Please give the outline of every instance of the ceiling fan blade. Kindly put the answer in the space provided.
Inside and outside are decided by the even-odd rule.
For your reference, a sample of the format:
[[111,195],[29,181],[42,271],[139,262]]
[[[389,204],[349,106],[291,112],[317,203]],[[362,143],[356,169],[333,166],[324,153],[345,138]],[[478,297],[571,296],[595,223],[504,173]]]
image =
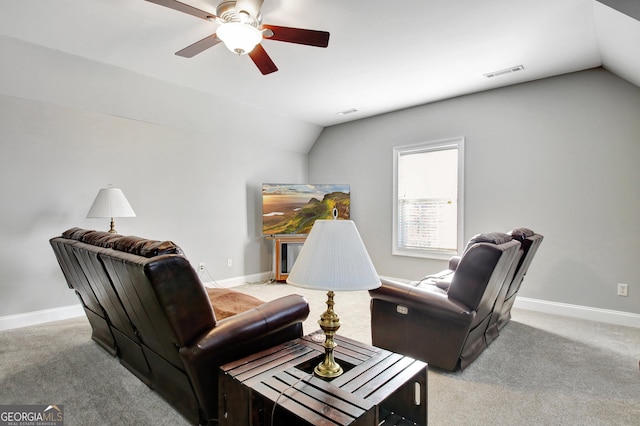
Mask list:
[[263,75],[266,75],[279,70],[264,49],[261,44],[257,44],[255,48],[248,54]]
[[199,41],[198,41],[175,53],[175,55],[187,58],[190,58],[202,52],[207,49],[212,47],[221,42],[221,41],[216,34],[212,34]]
[[322,31],[294,28],[270,25],[263,25],[262,27],[267,30],[263,35],[268,39],[299,44],[321,47],[327,47],[328,45],[330,33]]
[[176,0],[146,0],[146,1],[172,9],[195,16],[203,19],[208,20],[216,18],[215,15],[181,2]]

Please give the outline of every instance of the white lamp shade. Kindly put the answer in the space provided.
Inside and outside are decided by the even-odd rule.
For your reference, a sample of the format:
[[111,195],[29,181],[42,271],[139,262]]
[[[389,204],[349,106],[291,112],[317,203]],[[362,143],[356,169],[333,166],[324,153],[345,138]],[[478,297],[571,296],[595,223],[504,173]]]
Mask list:
[[222,40],[227,48],[233,52],[239,54],[247,54],[252,51],[255,47],[262,39],[262,33],[255,27],[248,24],[237,22],[229,22],[221,25],[218,29],[216,34],[218,38]]
[[287,278],[287,283],[300,287],[320,290],[333,291],[368,290],[379,287],[381,283],[378,275],[361,238],[353,221],[349,220],[316,220]]
[[136,215],[121,189],[110,187],[101,189],[95,199],[87,215],[88,218],[102,218],[107,217],[111,218],[120,217],[135,217]]

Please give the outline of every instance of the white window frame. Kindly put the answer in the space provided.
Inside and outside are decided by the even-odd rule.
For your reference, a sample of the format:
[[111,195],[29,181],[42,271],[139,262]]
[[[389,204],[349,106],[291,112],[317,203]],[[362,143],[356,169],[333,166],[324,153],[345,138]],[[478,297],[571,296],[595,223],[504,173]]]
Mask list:
[[[394,157],[393,170],[393,211],[392,254],[396,255],[416,257],[436,259],[448,259],[452,256],[458,254],[463,247],[464,223],[464,137],[458,137],[454,138],[446,139],[417,144],[394,147],[393,152]],[[448,149],[458,149],[457,190],[457,247],[453,249],[412,248],[406,247],[400,247],[398,243],[399,216],[398,211],[398,161],[401,155],[439,151]]]

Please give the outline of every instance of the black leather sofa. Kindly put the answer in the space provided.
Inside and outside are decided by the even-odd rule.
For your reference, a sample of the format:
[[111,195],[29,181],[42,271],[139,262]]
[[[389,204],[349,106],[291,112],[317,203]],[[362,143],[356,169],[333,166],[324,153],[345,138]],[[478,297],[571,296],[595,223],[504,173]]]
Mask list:
[[218,413],[218,369],[220,365],[301,336],[303,323],[309,312],[307,301],[300,295],[291,295],[266,303],[247,295],[227,289],[205,289],[194,270],[178,246],[169,241],[158,241],[77,228],[72,228],[50,242],[69,286],[79,297],[92,328],[92,338],[111,355],[116,356],[123,365],[171,404],[192,423],[215,424]]

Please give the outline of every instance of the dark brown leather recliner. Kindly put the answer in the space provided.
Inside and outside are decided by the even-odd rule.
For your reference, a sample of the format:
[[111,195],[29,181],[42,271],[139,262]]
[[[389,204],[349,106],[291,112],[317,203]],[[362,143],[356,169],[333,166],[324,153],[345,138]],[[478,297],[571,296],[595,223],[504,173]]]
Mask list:
[[371,291],[371,315],[372,343],[376,346],[414,357],[427,362],[432,366],[451,371],[465,368],[478,357],[486,347],[485,334],[496,299],[519,251],[520,243],[504,233],[478,234],[471,240],[459,261],[447,290],[426,282],[405,282],[383,278],[381,287]]
[[522,243],[520,248],[521,254],[517,262],[514,266],[514,271],[512,279],[506,283],[497,300],[494,309],[487,331],[487,342],[490,343],[497,338],[499,331],[511,320],[511,309],[514,304],[516,296],[532,261],[544,237],[527,228],[516,228],[509,232],[512,238]]
[[[515,228],[507,234],[521,243],[520,252],[516,257],[512,266],[512,270],[508,273],[502,288],[497,297],[488,327],[485,333],[485,338],[488,346],[498,337],[500,331],[509,321],[511,317],[511,309],[514,304],[516,295],[528,270],[529,266],[544,237],[527,228]],[[447,291],[461,256],[452,256],[449,261],[448,269],[444,270],[432,275],[424,277],[421,281],[435,285]]]
[[[247,295],[227,289],[205,289],[194,270],[179,248],[171,242],[116,235],[95,231],[73,228],[50,241],[68,284],[79,296],[93,330],[92,337],[99,345],[118,357],[121,363],[169,402],[191,422],[203,424],[215,423],[218,411],[218,369],[220,365],[301,336],[302,324],[310,312],[307,302],[302,296],[291,295],[266,303]],[[227,302],[218,309],[213,304]]]

